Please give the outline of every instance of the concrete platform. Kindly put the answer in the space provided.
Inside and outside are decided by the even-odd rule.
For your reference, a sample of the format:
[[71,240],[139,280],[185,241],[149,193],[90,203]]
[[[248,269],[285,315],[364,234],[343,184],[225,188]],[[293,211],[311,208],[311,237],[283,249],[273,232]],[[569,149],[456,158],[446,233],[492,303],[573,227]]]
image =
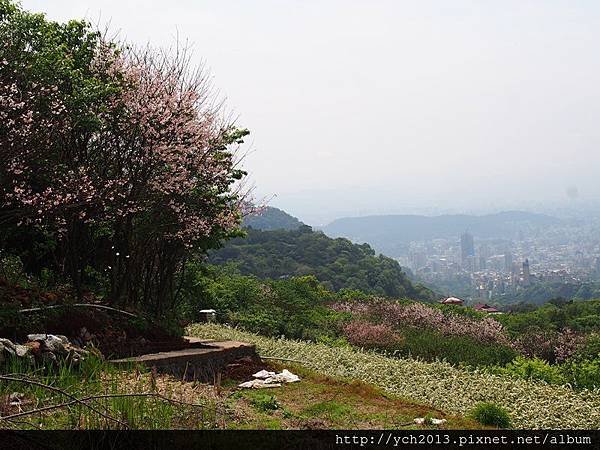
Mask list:
[[185,337],[194,347],[179,350],[147,354],[133,357],[111,360],[110,362],[118,366],[127,366],[142,364],[148,367],[155,368],[160,372],[167,373],[190,380],[215,381],[221,371],[227,364],[244,357],[256,358],[255,345],[242,342],[205,340],[191,337]]

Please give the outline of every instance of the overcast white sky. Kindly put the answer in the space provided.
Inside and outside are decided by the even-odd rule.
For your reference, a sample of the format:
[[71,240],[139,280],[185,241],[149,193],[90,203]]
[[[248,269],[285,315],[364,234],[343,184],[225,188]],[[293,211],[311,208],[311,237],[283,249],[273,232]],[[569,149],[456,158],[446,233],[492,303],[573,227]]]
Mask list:
[[314,225],[342,215],[423,211],[495,209],[567,200],[566,189],[576,185],[580,201],[600,198],[600,2],[592,0],[401,1],[397,0],[244,1],[192,0],[163,1],[113,0],[23,0],[26,9],[46,12],[51,19],[85,18],[107,23],[129,41],[166,47],[174,43],[176,35],[191,42],[198,62],[205,60],[229,106],[239,115],[239,123],[252,130],[252,153],[245,162],[259,197],[277,195],[272,202]]

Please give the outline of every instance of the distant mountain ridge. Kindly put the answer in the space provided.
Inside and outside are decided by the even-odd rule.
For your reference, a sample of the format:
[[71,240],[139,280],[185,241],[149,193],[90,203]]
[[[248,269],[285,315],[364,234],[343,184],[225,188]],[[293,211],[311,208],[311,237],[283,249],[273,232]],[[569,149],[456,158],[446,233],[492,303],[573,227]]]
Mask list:
[[404,245],[412,241],[422,241],[443,238],[456,238],[466,231],[480,238],[513,238],[520,232],[525,232],[537,228],[560,223],[560,219],[542,214],[519,211],[507,211],[498,213],[478,216],[465,214],[459,215],[426,216],[412,215],[393,215],[371,216],[338,219],[323,227],[322,231],[332,237],[344,237],[356,242],[366,242],[372,245],[376,250],[384,252],[390,256],[394,256],[394,248],[400,245]]

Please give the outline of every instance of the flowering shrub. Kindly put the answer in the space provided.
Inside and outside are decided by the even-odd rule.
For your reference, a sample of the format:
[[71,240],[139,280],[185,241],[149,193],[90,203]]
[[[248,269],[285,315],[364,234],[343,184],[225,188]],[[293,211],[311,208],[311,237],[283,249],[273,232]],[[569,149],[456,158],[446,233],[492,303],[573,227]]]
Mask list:
[[363,321],[353,321],[343,326],[343,331],[347,339],[350,343],[359,347],[370,348],[394,348],[402,341],[401,337],[397,334],[388,326],[384,324],[375,324]]
[[468,317],[451,314],[445,314],[441,310],[430,307],[422,303],[415,303],[403,304],[387,300],[381,300],[370,303],[344,302],[335,304],[331,307],[337,311],[349,312],[360,316],[375,317],[391,327],[408,327],[433,329],[445,335],[470,336],[484,343],[492,343],[509,346],[510,342],[501,324],[492,318],[488,317],[479,320]]
[[561,363],[567,360],[577,353],[586,343],[586,337],[567,328],[564,328],[558,335],[556,341],[554,350],[556,362]]
[[551,331],[533,330],[517,337],[513,343],[513,347],[522,354],[530,358],[541,358],[547,361],[561,363],[572,357],[575,353],[585,345],[586,340],[584,336],[569,329],[564,329],[557,333]]
[[514,339],[513,346],[517,351],[528,358],[541,358],[548,361],[554,361],[554,346],[555,334],[549,331],[533,330],[520,335]]
[[586,340],[585,336],[566,328],[557,333],[545,330],[532,330],[515,338],[511,339],[501,323],[491,317],[486,317],[479,319],[462,315],[447,313],[439,309],[418,302],[404,303],[396,302],[384,299],[358,302],[354,301],[337,302],[330,307],[337,311],[350,313],[365,320],[372,320],[383,323],[392,329],[401,329],[405,327],[409,327],[420,330],[432,330],[446,336],[467,336],[483,344],[492,344],[511,348],[527,358],[541,358],[547,361],[560,363],[566,361],[585,345]]

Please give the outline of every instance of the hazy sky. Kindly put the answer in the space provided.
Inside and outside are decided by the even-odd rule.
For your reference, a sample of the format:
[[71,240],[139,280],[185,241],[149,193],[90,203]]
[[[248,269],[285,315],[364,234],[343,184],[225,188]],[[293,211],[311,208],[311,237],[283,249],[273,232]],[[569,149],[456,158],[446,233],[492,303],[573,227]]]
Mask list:
[[270,202],[314,224],[342,215],[420,211],[493,209],[568,200],[567,189],[579,201],[600,199],[600,2],[592,0],[401,1],[395,0],[239,1],[23,0],[24,8],[46,12],[51,19],[85,18],[107,23],[129,41],[169,47],[178,36],[191,42],[198,62],[205,60],[229,106],[239,117],[239,124],[252,129],[251,150],[245,165],[256,187],[257,197],[278,195]]

